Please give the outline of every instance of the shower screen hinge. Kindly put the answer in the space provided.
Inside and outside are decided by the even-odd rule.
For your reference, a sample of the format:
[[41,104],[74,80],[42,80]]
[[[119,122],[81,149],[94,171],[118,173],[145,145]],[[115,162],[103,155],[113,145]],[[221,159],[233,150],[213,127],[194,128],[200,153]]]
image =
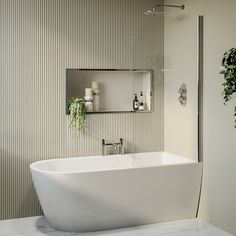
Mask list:
[[178,91],[180,95],[178,99],[180,103],[182,106],[186,106],[187,102],[187,87],[185,83],[182,83]]

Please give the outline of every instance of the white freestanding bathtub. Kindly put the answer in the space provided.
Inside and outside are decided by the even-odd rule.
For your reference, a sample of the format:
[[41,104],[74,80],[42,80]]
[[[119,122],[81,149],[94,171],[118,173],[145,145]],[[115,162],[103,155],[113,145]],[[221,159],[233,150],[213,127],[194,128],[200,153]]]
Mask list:
[[161,152],[144,153],[109,156],[95,156],[59,159],[45,160],[34,163],[30,165],[32,175],[35,188],[44,213],[52,227],[64,231],[80,231],[78,232],[101,230],[176,220],[196,217],[200,188],[202,164],[172,154]]

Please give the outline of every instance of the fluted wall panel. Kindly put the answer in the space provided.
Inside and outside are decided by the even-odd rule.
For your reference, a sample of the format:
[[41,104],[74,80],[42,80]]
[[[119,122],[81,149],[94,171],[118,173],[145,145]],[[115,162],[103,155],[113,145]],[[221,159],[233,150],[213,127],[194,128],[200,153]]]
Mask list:
[[[105,138],[115,140],[121,137],[125,140],[125,152],[137,152],[163,150],[163,80],[161,71],[163,60],[163,19],[144,16],[143,12],[152,7],[153,1],[147,0],[0,0],[0,155],[0,178],[0,219],[4,219],[37,215],[42,213],[33,187],[29,167],[31,163],[38,160],[73,156],[96,155],[101,154],[101,139]],[[77,136],[71,129],[65,111],[65,84],[66,68],[86,68],[123,69],[136,68],[155,69],[154,113],[135,114],[125,113],[88,115],[88,134]]]

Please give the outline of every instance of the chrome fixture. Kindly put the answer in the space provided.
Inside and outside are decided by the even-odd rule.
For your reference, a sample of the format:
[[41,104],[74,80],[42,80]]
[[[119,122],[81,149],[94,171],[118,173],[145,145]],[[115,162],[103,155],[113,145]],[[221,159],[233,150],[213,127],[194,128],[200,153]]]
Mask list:
[[184,106],[187,104],[187,87],[185,83],[182,83],[178,91],[180,95],[178,99],[181,105]]
[[184,8],[185,10],[185,5],[177,5],[161,4],[157,4],[156,6],[155,4],[152,10],[148,10],[143,13],[146,15],[153,15],[157,16],[161,14],[162,13],[163,13],[162,11],[158,10],[158,7],[166,7],[179,8],[183,10]]
[[203,63],[204,53],[203,55],[204,49],[204,44],[203,46],[204,38],[204,19],[202,15],[199,15],[198,18],[198,160],[199,162],[203,162],[203,79],[204,81],[203,74]]
[[112,143],[108,143],[105,139],[102,139],[102,155],[105,156],[107,155],[107,148],[108,146],[112,146],[113,148],[114,154],[116,154],[123,155],[124,153],[123,139],[121,137],[119,142]]

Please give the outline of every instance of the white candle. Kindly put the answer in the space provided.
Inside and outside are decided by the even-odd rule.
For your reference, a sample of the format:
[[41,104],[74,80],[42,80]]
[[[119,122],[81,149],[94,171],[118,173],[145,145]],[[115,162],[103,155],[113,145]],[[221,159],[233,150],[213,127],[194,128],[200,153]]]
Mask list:
[[93,90],[97,90],[98,88],[98,82],[94,81],[92,81],[92,88]]
[[85,88],[85,96],[92,96],[92,88]]

